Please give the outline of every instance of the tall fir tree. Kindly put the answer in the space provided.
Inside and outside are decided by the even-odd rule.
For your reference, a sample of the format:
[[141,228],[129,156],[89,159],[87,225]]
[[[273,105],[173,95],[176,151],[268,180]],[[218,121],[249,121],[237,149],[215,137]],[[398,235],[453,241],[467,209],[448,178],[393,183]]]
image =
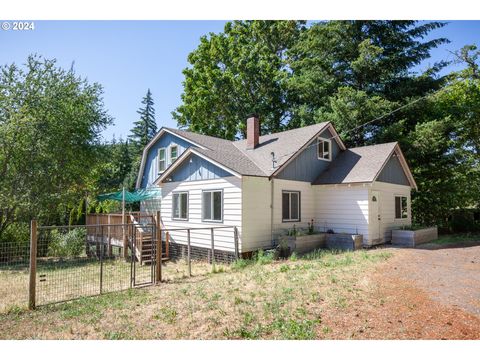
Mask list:
[[134,122],[134,126],[129,137],[139,152],[141,152],[146,145],[154,136],[157,131],[157,127],[155,119],[155,114],[154,103],[150,89],[149,88],[146,95],[142,101],[142,105],[137,112],[140,116],[140,119],[138,121]]

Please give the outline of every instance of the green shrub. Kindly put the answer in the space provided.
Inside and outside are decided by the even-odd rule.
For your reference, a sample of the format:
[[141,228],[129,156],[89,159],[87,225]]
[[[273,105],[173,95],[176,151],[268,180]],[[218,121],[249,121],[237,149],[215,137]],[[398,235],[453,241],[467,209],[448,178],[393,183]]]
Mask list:
[[256,262],[258,265],[262,265],[269,264],[273,261],[273,258],[274,256],[272,252],[266,253],[262,249],[258,251],[256,255]]
[[76,228],[64,234],[59,233],[57,230],[52,230],[51,239],[49,243],[47,256],[57,257],[80,256],[84,250],[85,247],[86,229],[82,228]]

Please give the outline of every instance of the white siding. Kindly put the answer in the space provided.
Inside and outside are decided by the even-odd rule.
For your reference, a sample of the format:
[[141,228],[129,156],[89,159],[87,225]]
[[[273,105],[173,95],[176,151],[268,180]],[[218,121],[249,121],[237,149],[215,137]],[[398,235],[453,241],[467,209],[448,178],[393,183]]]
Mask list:
[[315,185],[317,203],[314,218],[321,231],[326,231],[330,229],[336,232],[358,233],[363,235],[364,239],[364,244],[368,239],[368,226],[369,222],[368,199],[369,188],[362,185],[351,185],[353,186],[341,185],[337,186],[331,185]]
[[242,210],[243,226],[242,251],[245,252],[256,250],[260,248],[266,248],[272,245],[271,232],[271,181],[263,177],[252,177],[244,176],[242,179]]
[[[406,225],[411,225],[411,198],[410,196],[411,188],[407,186],[375,181],[372,186],[369,194],[369,198],[371,201],[371,191],[375,190],[379,192],[379,213],[381,214],[380,227],[380,231],[383,236],[383,242],[391,241],[391,230]],[[405,219],[395,219],[395,195],[407,196],[407,201],[408,217]],[[369,243],[368,245],[373,245],[373,243]]]
[[[206,228],[229,225],[238,227],[239,235],[239,247],[241,252],[242,227],[241,229],[242,205],[241,179],[232,176],[218,179],[198,181],[176,182],[167,183],[163,184],[162,190],[161,214],[163,227],[167,229],[190,228]],[[223,190],[223,223],[202,221],[202,190]],[[186,191],[189,193],[188,200],[188,221],[172,220],[172,191]],[[215,230],[215,249],[227,251],[234,251],[234,245],[233,228]],[[196,230],[191,232],[191,246],[210,248],[210,230]],[[171,242],[176,242],[182,244],[187,244],[186,231],[170,231]]]

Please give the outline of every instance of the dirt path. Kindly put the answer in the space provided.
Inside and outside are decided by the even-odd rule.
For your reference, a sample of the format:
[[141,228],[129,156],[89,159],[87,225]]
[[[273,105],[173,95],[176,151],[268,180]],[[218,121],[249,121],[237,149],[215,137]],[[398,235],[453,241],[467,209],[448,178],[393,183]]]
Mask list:
[[370,279],[376,288],[375,305],[364,309],[364,316],[377,326],[376,331],[370,331],[374,336],[383,331],[389,332],[392,338],[423,339],[480,339],[480,246],[458,248],[445,248],[391,249],[395,256],[385,263],[378,266],[377,271]]
[[385,276],[400,278],[407,282],[412,282],[423,290],[437,302],[458,308],[480,317],[480,245],[460,248],[449,248],[437,249],[433,248],[401,249],[396,250],[396,255],[385,265]]

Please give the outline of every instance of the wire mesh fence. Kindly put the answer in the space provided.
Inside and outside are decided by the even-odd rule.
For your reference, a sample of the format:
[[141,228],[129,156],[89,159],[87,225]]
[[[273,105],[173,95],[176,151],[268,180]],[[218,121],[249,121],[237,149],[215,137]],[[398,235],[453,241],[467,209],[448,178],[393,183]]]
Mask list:
[[169,261],[162,263],[162,279],[169,282],[176,281],[192,276],[203,275],[210,272],[220,271],[224,265],[234,262],[239,258],[239,236],[237,226],[213,226],[215,227],[187,228],[166,228],[161,230],[162,242],[163,246],[168,245]]
[[71,227],[65,226],[39,227],[37,237],[36,282],[36,304],[41,305],[69,300],[81,297],[97,295],[109,292],[127,289],[131,287],[150,284],[154,282],[155,250],[155,224],[122,224],[108,225],[102,224]]
[[30,244],[28,236],[23,237],[14,241],[9,239],[0,242],[0,313],[16,307],[23,307],[27,304],[28,300],[29,270],[29,262]]
[[[151,285],[163,280],[169,282],[221,270],[225,263],[230,263],[239,258],[239,236],[237,228],[233,226],[222,226],[195,228],[159,229],[156,222],[150,222],[145,221],[123,224],[99,221],[95,224],[72,226],[36,226],[36,222],[32,222],[31,234],[21,241],[0,243],[0,313],[14,306],[24,307],[28,304],[32,307],[60,302],[122,290],[134,287]],[[161,257],[162,266],[158,266]]]

